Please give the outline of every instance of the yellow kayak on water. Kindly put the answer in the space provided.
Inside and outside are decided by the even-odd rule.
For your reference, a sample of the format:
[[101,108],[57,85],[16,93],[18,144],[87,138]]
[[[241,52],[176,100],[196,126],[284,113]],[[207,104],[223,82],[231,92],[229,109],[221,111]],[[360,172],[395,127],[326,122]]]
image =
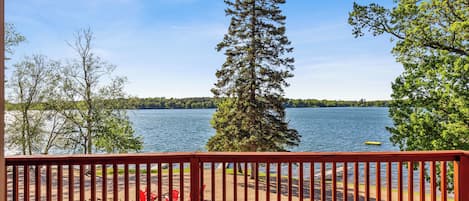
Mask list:
[[366,141],[365,144],[368,145],[381,145],[381,142],[375,141]]

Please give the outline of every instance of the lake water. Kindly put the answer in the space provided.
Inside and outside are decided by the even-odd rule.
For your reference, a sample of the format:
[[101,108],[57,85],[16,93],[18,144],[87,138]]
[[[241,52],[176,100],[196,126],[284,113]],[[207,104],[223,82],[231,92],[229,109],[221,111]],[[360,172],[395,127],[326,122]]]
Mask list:
[[[290,122],[290,126],[298,130],[302,137],[300,145],[289,150],[293,151],[390,151],[399,150],[389,140],[390,134],[384,127],[392,125],[392,121],[388,116],[388,108],[287,108],[287,118]],[[144,137],[144,152],[202,151],[204,151],[206,142],[216,132],[209,123],[215,109],[174,109],[172,110],[129,110],[130,119],[133,123],[136,134]],[[382,146],[372,146],[363,144],[366,141],[377,141],[382,142]]]

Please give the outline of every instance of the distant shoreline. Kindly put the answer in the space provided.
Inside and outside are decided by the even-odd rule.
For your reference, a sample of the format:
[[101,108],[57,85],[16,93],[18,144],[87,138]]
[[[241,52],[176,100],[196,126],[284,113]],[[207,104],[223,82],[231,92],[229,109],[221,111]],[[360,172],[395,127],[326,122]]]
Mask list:
[[[313,109],[326,108],[388,108],[388,106],[326,106],[324,107],[286,107],[286,109],[296,109],[309,108]],[[128,110],[190,110],[209,109],[218,109],[215,107],[211,108],[139,108],[125,109]]]
[[[171,98],[158,97],[154,98],[128,98],[115,100],[121,109],[213,109],[217,108],[217,104],[224,99],[217,99],[210,97],[179,98]],[[341,107],[389,107],[390,100],[379,100],[367,101],[364,99],[351,101],[339,100],[330,100],[308,99],[285,99],[284,107],[289,108],[318,108]],[[17,110],[19,105],[14,103],[6,103],[6,110]],[[36,103],[37,108],[47,108],[47,103]]]

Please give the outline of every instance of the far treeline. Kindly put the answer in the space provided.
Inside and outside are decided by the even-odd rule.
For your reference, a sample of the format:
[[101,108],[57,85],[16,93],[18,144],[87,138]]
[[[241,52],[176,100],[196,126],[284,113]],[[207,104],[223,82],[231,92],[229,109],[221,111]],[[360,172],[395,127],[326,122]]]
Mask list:
[[[118,102],[121,109],[196,109],[217,108],[218,102],[216,99],[209,97],[178,98],[170,98],[159,97],[155,98],[132,98],[120,99]],[[287,99],[283,106],[290,108],[300,108],[331,107],[388,107],[390,101],[386,100],[382,100],[366,101],[365,99],[349,101],[341,100],[329,100],[307,99]],[[7,110],[18,110],[19,106],[18,104],[8,103],[6,105]],[[42,104],[36,104],[34,108],[47,108],[47,103]]]

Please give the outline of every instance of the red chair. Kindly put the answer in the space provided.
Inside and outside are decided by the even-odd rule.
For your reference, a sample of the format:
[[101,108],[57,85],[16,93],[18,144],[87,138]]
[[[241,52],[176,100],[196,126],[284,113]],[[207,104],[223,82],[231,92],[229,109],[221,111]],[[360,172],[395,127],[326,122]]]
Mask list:
[[[179,197],[179,191],[175,190],[172,190],[172,201],[178,201]],[[166,196],[165,201],[170,201],[168,196],[167,198]]]
[[146,201],[146,192],[141,190],[140,189],[139,200],[142,201]]
[[[173,190],[172,193],[172,201],[178,201],[179,197],[179,191],[177,190]],[[206,187],[205,183],[202,187],[202,191],[204,191]],[[165,201],[170,201],[169,198],[170,197],[165,197]],[[190,201],[190,199],[188,200]]]
[[150,199],[151,201],[155,201],[157,199],[157,195],[153,193],[149,192],[147,192],[147,188],[145,191],[140,190],[140,192],[139,201],[147,201],[147,194],[151,193],[150,194]]

